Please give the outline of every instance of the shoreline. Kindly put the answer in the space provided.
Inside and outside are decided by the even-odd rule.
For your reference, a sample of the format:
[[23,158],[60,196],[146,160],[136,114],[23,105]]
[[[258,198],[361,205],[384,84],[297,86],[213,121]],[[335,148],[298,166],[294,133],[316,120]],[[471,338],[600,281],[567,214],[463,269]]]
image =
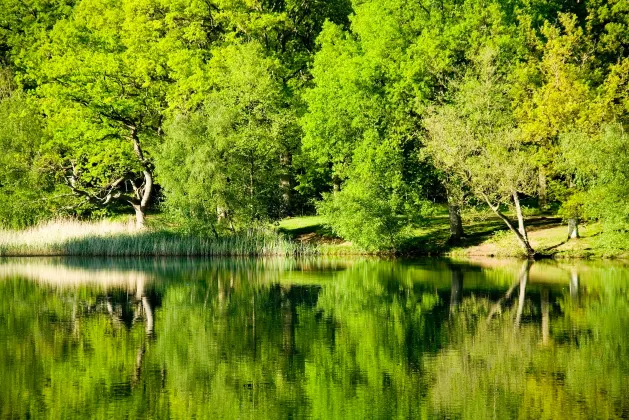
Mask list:
[[[60,220],[21,231],[0,231],[0,257],[91,257],[95,258],[126,257],[140,258],[145,257],[294,257],[357,256],[415,258],[511,258],[526,259],[514,237],[498,221],[488,218],[478,221],[471,220],[465,225],[466,235],[457,246],[450,245],[448,227],[441,216],[435,217],[409,234],[407,240],[394,251],[367,251],[356,248],[349,242],[335,236],[326,226],[322,218],[313,215],[283,220],[275,229],[260,232],[217,237],[179,233],[169,230],[156,228],[133,232],[126,224],[114,221],[85,222]],[[600,226],[593,224],[581,226],[582,238],[566,240],[566,228],[557,217],[533,216],[526,221],[530,224],[529,238],[540,259],[567,260],[573,259],[592,260],[629,260],[629,251],[606,247],[599,240]]]

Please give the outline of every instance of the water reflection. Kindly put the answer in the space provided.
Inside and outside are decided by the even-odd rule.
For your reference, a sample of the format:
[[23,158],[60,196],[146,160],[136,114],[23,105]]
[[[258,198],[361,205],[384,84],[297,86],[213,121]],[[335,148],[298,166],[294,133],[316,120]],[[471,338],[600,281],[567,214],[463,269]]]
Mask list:
[[0,263],[0,381],[0,418],[54,417],[119,417],[184,418],[505,418],[604,418],[629,416],[629,402],[624,398],[629,388],[629,270],[622,265],[549,263],[491,260],[469,262],[437,260],[395,261],[325,259],[209,260],[69,260],[7,259]]

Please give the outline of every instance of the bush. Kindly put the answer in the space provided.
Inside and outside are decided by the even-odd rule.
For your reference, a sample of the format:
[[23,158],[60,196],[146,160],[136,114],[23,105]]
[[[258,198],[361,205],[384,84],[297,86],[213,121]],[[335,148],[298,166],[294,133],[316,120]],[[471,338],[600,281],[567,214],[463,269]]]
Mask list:
[[379,196],[376,189],[364,184],[348,183],[341,192],[324,195],[324,199],[317,207],[318,212],[326,218],[326,222],[335,234],[347,240],[351,241],[360,248],[369,251],[393,250],[400,245],[407,233],[408,219],[396,213],[396,209],[389,199]]

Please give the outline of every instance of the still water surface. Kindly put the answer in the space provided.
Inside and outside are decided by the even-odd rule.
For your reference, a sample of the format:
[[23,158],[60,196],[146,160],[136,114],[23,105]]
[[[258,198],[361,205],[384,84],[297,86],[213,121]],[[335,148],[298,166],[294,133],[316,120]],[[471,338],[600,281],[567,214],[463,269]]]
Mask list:
[[0,259],[0,417],[5,418],[158,418],[267,419],[308,418],[324,419],[379,418],[566,418],[571,419],[620,418],[629,416],[629,267],[611,263],[525,262],[497,260],[457,262],[443,260],[383,261],[366,259],[144,260]]

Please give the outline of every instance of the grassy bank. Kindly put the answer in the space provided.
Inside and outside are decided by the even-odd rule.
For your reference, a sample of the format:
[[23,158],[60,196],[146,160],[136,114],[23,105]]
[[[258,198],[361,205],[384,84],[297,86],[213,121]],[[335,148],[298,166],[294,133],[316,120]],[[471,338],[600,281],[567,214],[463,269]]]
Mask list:
[[[282,220],[276,229],[250,234],[243,234],[220,237],[184,235],[168,230],[149,229],[139,232],[135,230],[132,220],[114,221],[81,222],[69,220],[54,221],[21,231],[0,231],[0,256],[230,256],[357,255],[366,253],[349,242],[335,236],[321,217],[309,216]],[[463,257],[489,256],[502,257],[523,257],[522,252],[515,239],[499,219],[491,217],[481,219],[467,218],[465,225],[466,237],[456,247],[448,243],[449,232],[447,215],[441,214],[432,217],[410,234],[400,250],[403,255],[441,255]],[[602,246],[599,240],[600,228],[595,224],[581,226],[581,239],[566,241],[567,229],[560,219],[541,215],[534,215],[527,218],[530,240],[534,248],[542,255],[558,258],[629,258],[627,251]]]
[[[496,217],[488,216],[482,218],[466,217],[464,228],[466,236],[458,245],[448,244],[449,232],[449,222],[447,214],[438,214],[428,219],[422,226],[415,229],[401,247],[401,254],[418,255],[434,255],[464,257],[523,257],[524,255],[517,241],[501,220]],[[629,253],[625,250],[602,245],[600,239],[600,226],[596,224],[580,225],[580,238],[567,241],[567,227],[560,218],[544,215],[530,215],[526,219],[531,244],[540,255],[555,258],[629,258]],[[312,216],[283,220],[280,224],[280,230],[296,241],[311,244],[318,244],[326,254],[346,254],[361,253],[351,243],[338,238],[326,227],[323,218]]]

